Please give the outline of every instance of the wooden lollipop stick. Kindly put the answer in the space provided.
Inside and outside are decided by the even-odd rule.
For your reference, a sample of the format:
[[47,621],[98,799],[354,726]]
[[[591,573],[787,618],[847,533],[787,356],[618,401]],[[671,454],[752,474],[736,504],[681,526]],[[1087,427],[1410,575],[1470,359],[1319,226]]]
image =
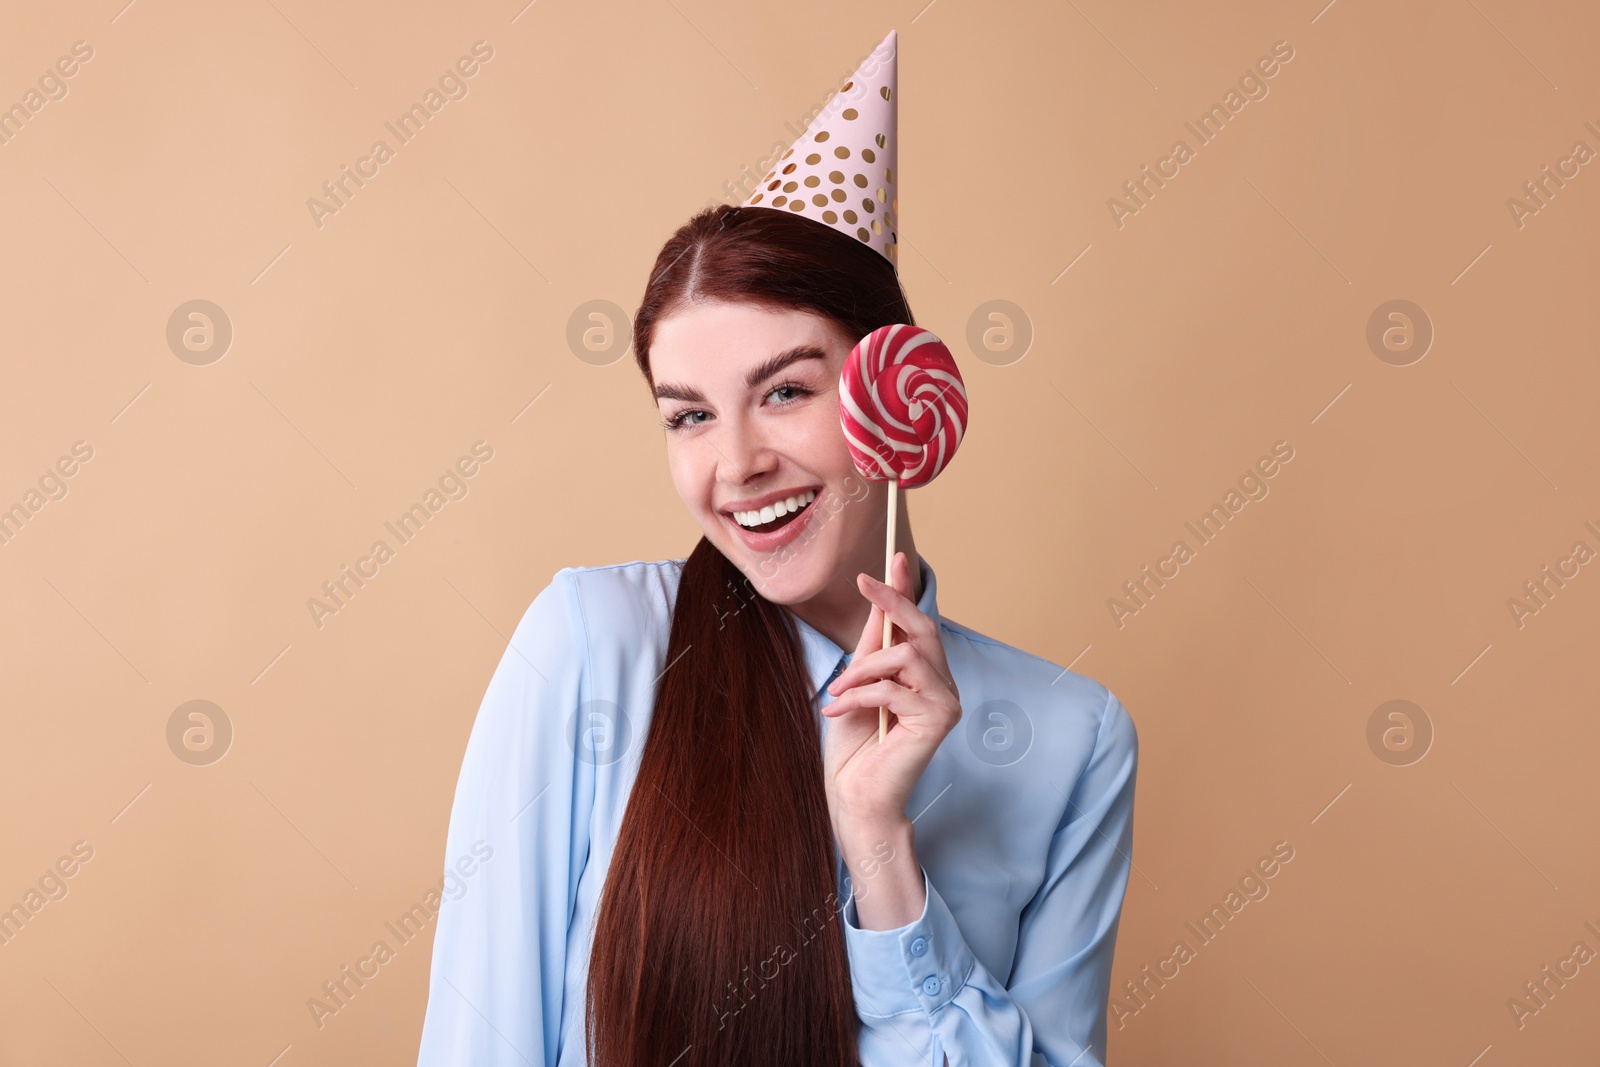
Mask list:
[[[889,481],[887,543],[886,550],[885,583],[893,587],[892,564],[895,552],[895,537],[896,531],[898,478],[891,477]],[[882,648],[886,649],[890,647],[892,642],[892,621],[885,611],[883,622]],[[887,709],[880,706],[880,725],[879,742],[883,742],[887,729]]]

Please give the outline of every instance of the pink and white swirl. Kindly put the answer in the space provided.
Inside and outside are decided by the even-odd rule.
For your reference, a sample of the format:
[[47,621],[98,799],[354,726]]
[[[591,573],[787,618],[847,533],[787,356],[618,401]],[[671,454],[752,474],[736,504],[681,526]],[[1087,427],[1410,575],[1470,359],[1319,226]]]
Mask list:
[[932,332],[906,323],[879,327],[855,346],[842,369],[839,392],[842,427],[854,464],[867,479],[878,481],[897,479],[900,487],[911,488],[929,483],[949,463],[961,441],[968,421],[967,395],[953,356],[945,344]]

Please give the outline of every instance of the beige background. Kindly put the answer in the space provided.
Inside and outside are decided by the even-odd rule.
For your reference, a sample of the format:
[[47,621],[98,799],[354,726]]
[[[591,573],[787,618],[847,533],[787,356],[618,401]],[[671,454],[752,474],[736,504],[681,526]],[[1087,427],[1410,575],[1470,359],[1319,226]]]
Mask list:
[[[19,102],[78,40],[94,53],[0,150],[4,387],[0,397],[0,507],[20,503],[80,440],[94,453],[0,550],[2,905],[17,903],[81,840],[94,855],[0,952],[0,1063],[412,1064],[425,1005],[431,927],[319,1029],[306,1003],[437,883],[459,759],[485,686],[522,611],[558,568],[683,555],[698,533],[668,481],[658,427],[630,356],[569,346],[569,320],[590,300],[634,310],[658,244],[692,212],[762,165],[891,27],[900,32],[903,277],[918,319],[957,348],[974,405],[971,435],[949,472],[911,501],[947,616],[1102,680],[1131,709],[1141,740],[1135,850],[1113,974],[1118,995],[1282,840],[1295,859],[1109,1038],[1113,1063],[1544,1065],[1594,1054],[1600,964],[1587,965],[1519,1028],[1507,1002],[1582,942],[1600,951],[1594,648],[1600,625],[1600,565],[1589,563],[1520,628],[1506,602],[1581,541],[1600,551],[1594,351],[1600,176],[1592,162],[1519,227],[1506,202],[1600,127],[1594,5],[1473,0],[1396,4],[935,4],[511,3],[344,7],[285,0],[10,5],[0,35],[0,106]],[[1295,452],[1256,500],[1120,628],[1106,605],[1279,440]],[[345,606],[316,625],[306,604],[481,439],[494,456]],[[315,222],[306,201],[351,165],[478,40],[494,57],[336,213]],[[1436,335],[1421,361],[1392,366],[1367,345],[1368,318],[1396,298],[1420,305]],[[168,747],[168,720],[193,699],[219,706],[234,731],[222,760],[191,766]],[[1280,40],[1295,54],[1209,145],[1185,130]],[[232,344],[179,359],[166,337],[175,310],[201,298],[223,309]],[[1120,229],[1106,202],[1182,137],[1196,156]],[[1395,752],[1368,746],[1368,718],[1396,698],[1415,702],[1433,728],[1431,748]],[[1020,307],[1033,343],[974,354],[964,338],[993,299]]]

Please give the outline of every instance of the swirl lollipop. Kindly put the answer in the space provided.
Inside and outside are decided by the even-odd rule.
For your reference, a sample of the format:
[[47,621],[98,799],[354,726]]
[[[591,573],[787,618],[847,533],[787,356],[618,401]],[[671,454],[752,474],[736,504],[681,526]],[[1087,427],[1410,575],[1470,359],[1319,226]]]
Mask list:
[[[839,389],[841,423],[855,468],[868,480],[889,482],[885,582],[889,582],[895,543],[898,489],[926,485],[946,467],[959,445],[969,420],[965,387],[949,348],[932,332],[906,323],[877,328],[853,348],[842,370]],[[892,637],[892,622],[884,616],[883,648],[889,647]],[[887,709],[880,707],[880,743],[887,732]]]

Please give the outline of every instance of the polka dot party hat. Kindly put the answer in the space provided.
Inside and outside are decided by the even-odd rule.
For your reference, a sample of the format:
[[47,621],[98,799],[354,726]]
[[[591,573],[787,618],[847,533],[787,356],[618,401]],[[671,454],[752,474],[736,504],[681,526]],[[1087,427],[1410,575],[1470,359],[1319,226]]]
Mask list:
[[849,79],[826,103],[810,124],[742,205],[794,212],[827,225],[872,247],[897,267],[898,204],[895,181],[897,174],[897,34],[892,29]]

